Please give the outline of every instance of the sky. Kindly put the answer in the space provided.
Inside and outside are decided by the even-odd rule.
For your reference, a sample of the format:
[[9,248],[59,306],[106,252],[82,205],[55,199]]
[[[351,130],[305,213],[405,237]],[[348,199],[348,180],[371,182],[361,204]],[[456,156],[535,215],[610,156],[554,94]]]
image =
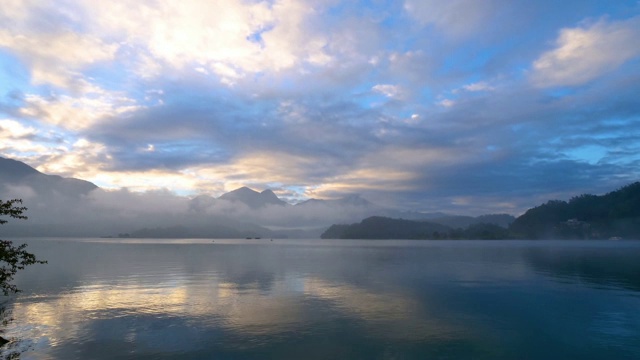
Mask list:
[[269,188],[292,204],[310,198],[330,199],[356,193],[374,202],[399,209],[467,214],[504,213],[516,214],[550,199],[566,199],[582,193],[603,194],[640,178],[640,1],[550,0],[263,1],[212,0],[86,1],[3,0],[0,10],[0,156],[21,160],[45,173],[88,180],[107,190],[126,189],[133,192],[166,191],[185,197],[207,194],[217,196],[245,185],[260,191]]

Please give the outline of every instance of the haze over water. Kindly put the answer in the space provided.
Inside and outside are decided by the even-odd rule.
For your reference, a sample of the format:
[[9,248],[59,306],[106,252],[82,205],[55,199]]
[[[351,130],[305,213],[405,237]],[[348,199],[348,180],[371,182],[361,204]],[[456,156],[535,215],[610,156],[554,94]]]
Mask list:
[[632,359],[640,357],[640,242],[631,241],[610,242],[413,241],[189,240],[28,239],[29,248],[50,263],[26,269],[16,281],[24,291],[9,305],[15,319],[5,335],[19,338],[8,350],[22,352],[22,359],[138,359],[281,358],[442,359],[446,358],[479,359]]
[[[15,282],[23,292],[4,303],[15,319],[1,336],[17,339],[0,351],[27,359],[478,359],[640,359],[640,241],[496,242],[268,240],[272,238],[399,238],[640,239],[640,45],[640,2],[636,0],[499,1],[491,0],[310,1],[306,0],[148,0],[72,1],[2,0],[0,4],[0,203],[20,198],[29,219],[23,222],[7,211],[11,221],[0,229],[1,238],[31,237],[28,250],[49,263],[21,269]],[[104,240],[85,236],[145,238],[259,238],[263,240]],[[437,218],[449,224],[425,224]]]

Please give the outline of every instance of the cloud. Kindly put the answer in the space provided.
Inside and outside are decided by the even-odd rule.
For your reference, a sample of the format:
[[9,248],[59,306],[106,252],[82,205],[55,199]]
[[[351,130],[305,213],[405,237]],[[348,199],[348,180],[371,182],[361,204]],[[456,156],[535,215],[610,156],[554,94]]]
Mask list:
[[61,29],[50,32],[40,32],[30,29],[0,29],[0,47],[4,47],[9,49],[30,65],[31,79],[34,84],[50,84],[67,89],[82,90],[87,84],[82,81],[83,76],[78,71],[87,66],[95,63],[114,59],[118,45],[105,43],[101,39],[88,35],[82,35],[66,29]]
[[29,65],[34,84],[51,84],[61,88],[78,90],[84,77],[81,71],[88,66],[107,61],[117,62],[126,71],[131,71],[147,79],[163,75],[163,70],[170,69],[175,73],[187,70],[214,73],[223,84],[232,85],[243,79],[253,82],[257,77],[279,77],[281,73],[306,71],[310,68],[344,66],[335,62],[336,56],[347,54],[354,55],[354,49],[361,48],[359,37],[350,34],[360,31],[355,28],[340,26],[336,28],[335,39],[320,20],[330,4],[315,3],[313,7],[303,2],[287,0],[273,2],[215,1],[194,0],[183,2],[167,0],[137,3],[133,8],[129,2],[120,0],[101,3],[86,0],[73,3],[64,3],[53,6],[32,2],[19,3],[13,1],[2,10],[0,17],[8,26],[0,31],[0,45],[9,49]]
[[25,154],[42,154],[52,152],[51,147],[60,146],[60,134],[53,132],[49,132],[45,133],[34,126],[19,122],[13,119],[2,119],[0,122],[0,153],[10,154],[19,159]]
[[475,92],[486,91],[490,91],[495,90],[495,88],[487,83],[488,82],[480,81],[482,82],[478,82],[467,84],[458,89],[454,89],[453,93],[458,93],[462,91]]
[[637,40],[640,36],[640,17],[634,17],[629,19],[616,21],[604,18],[592,23],[586,23],[579,27],[562,29],[556,41],[555,49],[545,52],[533,63],[532,82],[538,87],[565,86],[577,86],[588,82],[616,69],[626,62],[640,55],[640,47],[636,46]]
[[165,0],[152,3],[141,3],[132,9],[127,1],[114,1],[100,4],[86,3],[85,11],[91,13],[95,23],[92,27],[95,33],[115,34],[126,39],[127,44],[155,59],[178,69],[187,67],[205,69],[217,74],[222,82],[230,85],[249,75],[264,72],[277,72],[304,65],[323,66],[332,61],[332,56],[324,50],[328,40],[313,28],[313,17],[322,11],[322,5],[315,8],[296,1],[278,1],[272,4],[263,2],[225,1],[195,1],[179,2]]
[[[631,179],[636,173],[638,99],[637,46],[632,46],[640,28],[636,9],[620,2],[522,2],[515,6],[502,0],[374,2],[364,7],[359,2],[245,1],[138,1],[135,7],[125,0],[54,2],[8,0],[0,9],[0,75],[10,79],[0,83],[0,137],[0,152],[52,173],[83,178],[110,189],[127,187],[134,191],[169,188],[179,194],[218,194],[246,184],[258,188],[278,187],[289,193],[335,197],[355,191],[370,199],[418,209],[439,206],[457,209],[464,199],[520,208],[533,193],[526,188],[541,164],[562,164],[584,177],[582,182],[567,175],[567,183],[585,189],[590,176],[601,180],[599,169],[612,172],[612,179]],[[565,186],[531,186],[548,195],[568,191]],[[493,189],[511,189],[506,199],[499,200]],[[496,186],[476,186],[474,182],[490,182]],[[511,166],[519,173],[504,175]],[[540,169],[559,171],[552,165]],[[486,175],[468,174],[469,169]]]
[[444,2],[436,0],[406,0],[404,7],[408,14],[423,25],[433,25],[445,33],[454,37],[464,37],[470,35],[489,21],[494,13],[494,8],[498,5],[498,1],[486,0],[479,1],[475,0],[451,0]]
[[393,52],[388,55],[389,67],[389,72],[394,78],[398,77],[403,80],[423,85],[432,79],[435,68],[435,58],[421,50],[409,50],[411,51],[399,52]]
[[84,139],[79,139],[73,143],[69,144],[55,152],[47,154],[40,154],[39,159],[41,163],[37,168],[44,173],[56,174],[69,177],[73,176],[77,176],[87,180],[93,177],[92,175],[99,171],[102,165],[108,157],[105,145],[98,143],[92,143]]
[[35,127],[31,126],[27,126],[17,121],[9,119],[2,119],[0,122],[0,133],[6,138],[18,139],[23,138],[27,138],[31,137],[35,135],[37,131]]
[[20,115],[62,128],[74,131],[90,128],[99,122],[112,118],[124,116],[128,113],[142,109],[135,101],[121,94],[109,92],[96,88],[87,95],[73,96],[63,95],[46,97],[34,94],[27,94],[24,98],[24,106],[19,110]]
[[397,85],[383,84],[379,84],[372,87],[372,90],[379,93],[384,95],[387,97],[392,98],[396,98],[400,99],[404,97],[404,93],[403,89],[399,86]]
[[451,99],[443,99],[437,102],[437,104],[441,106],[446,107],[446,108],[451,107],[455,105],[455,101]]
[[13,185],[3,184],[2,189],[4,195],[9,195],[4,198],[20,199],[26,202],[38,201],[38,195],[31,187],[22,185]]

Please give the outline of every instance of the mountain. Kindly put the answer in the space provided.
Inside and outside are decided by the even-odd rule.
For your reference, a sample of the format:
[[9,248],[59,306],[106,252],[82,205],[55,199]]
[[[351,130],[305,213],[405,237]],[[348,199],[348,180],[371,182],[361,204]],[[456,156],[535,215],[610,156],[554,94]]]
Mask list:
[[362,207],[379,208],[377,206],[357,194],[352,194],[339,199],[329,199],[331,200],[315,199],[313,198],[299,203],[294,206],[301,207],[315,207],[322,206],[339,207],[341,206]]
[[202,212],[216,203],[216,199],[214,197],[207,195],[199,195],[189,201],[189,210],[196,212]]
[[509,234],[507,229],[496,224],[476,223],[470,225],[464,229],[457,229],[430,221],[398,219],[378,216],[373,216],[363,220],[359,223],[355,223],[350,225],[333,225],[324,232],[320,237],[324,239],[332,239],[336,238],[341,239],[477,239],[496,240],[509,238]]
[[[442,217],[428,221],[398,219],[376,216],[367,218],[358,223],[347,225],[333,225],[322,234],[322,238],[367,239],[505,239],[509,238],[532,239],[602,239],[615,238],[640,239],[640,182],[636,182],[601,196],[585,194],[573,198],[568,201],[553,200],[529,210],[514,220],[510,215],[503,214],[485,215],[477,217],[451,216]],[[504,226],[510,223],[508,229]]]
[[418,221],[399,219],[395,219],[377,216],[373,216],[363,220],[359,223],[348,225],[333,225],[322,234],[320,238],[327,239],[335,238],[344,239],[429,239],[438,238],[441,233],[449,233],[452,229],[444,225],[423,221]]
[[488,214],[486,215],[482,215],[475,218],[475,224],[494,224],[504,228],[508,228],[514,222],[516,218],[514,216],[507,214]]
[[428,219],[432,222],[448,226],[455,229],[458,228],[464,229],[476,224],[493,224],[502,227],[506,229],[516,219],[512,215],[504,214],[491,214],[487,215],[482,215],[477,217],[467,216],[462,216],[450,215]]
[[10,159],[0,157],[0,194],[8,198],[21,196],[19,188],[27,187],[34,191],[37,196],[53,196],[58,195],[74,197],[78,197],[98,188],[95,184],[87,181],[73,178],[65,178],[55,175],[47,175],[42,173],[22,162]]
[[235,202],[243,203],[253,209],[263,208],[269,205],[274,205],[285,206],[289,204],[281,200],[269,189],[259,192],[253,190],[247,187],[242,187],[222,195],[218,198],[220,199]]
[[0,157],[0,179],[4,182],[17,182],[25,178],[32,176],[36,176],[41,173],[26,164],[22,162],[11,159],[4,158]]
[[563,239],[606,238],[615,237],[640,239],[640,182],[635,182],[612,192],[600,196],[585,194],[573,198],[568,201],[554,200],[528,210],[511,224],[510,230],[517,238],[540,239],[546,238]]

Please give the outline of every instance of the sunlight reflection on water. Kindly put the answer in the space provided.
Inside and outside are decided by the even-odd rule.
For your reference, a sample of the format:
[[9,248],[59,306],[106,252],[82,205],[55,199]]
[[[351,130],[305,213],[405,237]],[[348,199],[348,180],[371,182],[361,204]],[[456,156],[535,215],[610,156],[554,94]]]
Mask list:
[[636,261],[640,249],[635,242],[620,250],[599,243],[562,245],[519,242],[485,243],[407,242],[397,243],[364,241],[346,242],[305,242],[281,241],[266,245],[259,241],[217,240],[160,240],[111,242],[101,238],[78,241],[30,241],[30,248],[49,261],[48,265],[26,270],[17,281],[25,291],[10,306],[15,321],[6,329],[9,335],[23,340],[15,343],[25,359],[208,358],[261,358],[266,354],[278,358],[408,358],[443,357],[488,359],[509,358],[526,352],[532,358],[553,358],[554,353],[583,358],[598,358],[605,353],[620,358],[639,355],[640,321]]

